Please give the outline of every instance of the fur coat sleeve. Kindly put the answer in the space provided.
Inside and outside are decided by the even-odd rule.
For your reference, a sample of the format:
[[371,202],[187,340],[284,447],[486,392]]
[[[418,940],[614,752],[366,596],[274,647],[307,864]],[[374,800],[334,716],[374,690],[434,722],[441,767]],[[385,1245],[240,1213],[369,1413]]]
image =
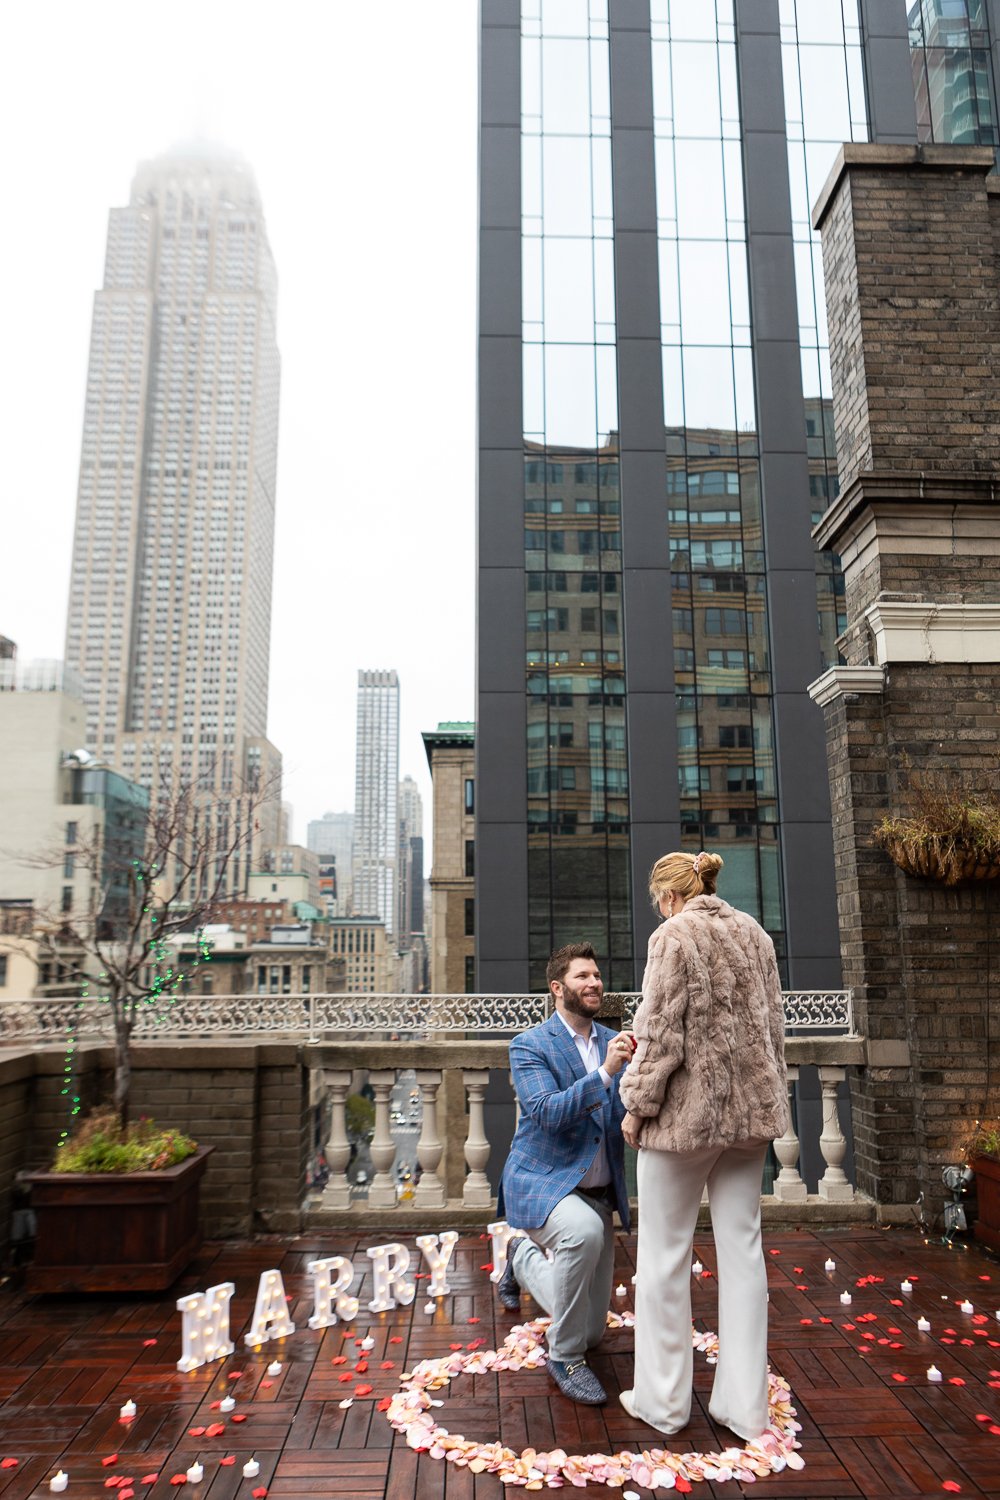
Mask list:
[[638,1116],[657,1116],[663,1103],[669,1078],[683,1062],[685,1051],[685,1020],[688,998],[684,959],[681,945],[664,924],[650,939],[643,989],[643,999],[635,1015],[633,1029],[637,1044],[636,1052],[622,1078],[620,1094],[629,1112]]

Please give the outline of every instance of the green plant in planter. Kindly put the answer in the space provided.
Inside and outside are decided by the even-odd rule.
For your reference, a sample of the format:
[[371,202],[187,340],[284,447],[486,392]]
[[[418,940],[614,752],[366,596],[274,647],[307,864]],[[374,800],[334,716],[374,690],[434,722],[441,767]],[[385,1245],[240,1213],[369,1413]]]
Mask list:
[[105,1108],[95,1111],[82,1122],[70,1138],[57,1148],[52,1170],[58,1172],[104,1172],[119,1173],[160,1170],[177,1164],[195,1153],[197,1143],[179,1131],[160,1128],[151,1119],[144,1117],[133,1123],[124,1126],[114,1110]]
[[908,778],[909,816],[884,816],[873,830],[872,839],[907,873],[936,879],[950,886],[964,880],[1000,879],[1000,797],[995,793],[978,793],[954,784],[952,780],[932,775],[921,776],[911,773]]
[[979,1126],[977,1130],[967,1153],[970,1157],[983,1156],[1000,1160],[1000,1126],[993,1127]]

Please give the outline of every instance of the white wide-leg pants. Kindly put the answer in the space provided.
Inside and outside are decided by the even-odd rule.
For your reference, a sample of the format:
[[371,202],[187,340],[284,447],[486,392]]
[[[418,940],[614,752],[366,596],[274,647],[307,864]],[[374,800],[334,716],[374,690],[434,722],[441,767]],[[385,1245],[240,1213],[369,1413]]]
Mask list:
[[[597,1345],[605,1332],[612,1288],[614,1253],[613,1220],[611,1206],[594,1201],[574,1191],[556,1205],[542,1227],[524,1231],[530,1239],[518,1253],[515,1268],[518,1282],[552,1319],[547,1336],[549,1357],[569,1364],[583,1358],[586,1350]],[[545,1252],[552,1251],[553,1259],[549,1261]]]
[[691,1272],[694,1233],[703,1190],[707,1182],[718,1267],[718,1321],[719,1353],[709,1410],[713,1418],[748,1439],[758,1436],[768,1427],[767,1341],[767,1285],[760,1230],[760,1191],[767,1143],[750,1143],[686,1153],[639,1150],[637,1170],[639,1210],[636,1294],[635,1373],[631,1406],[644,1421],[666,1433],[680,1431],[689,1421],[692,1401]]

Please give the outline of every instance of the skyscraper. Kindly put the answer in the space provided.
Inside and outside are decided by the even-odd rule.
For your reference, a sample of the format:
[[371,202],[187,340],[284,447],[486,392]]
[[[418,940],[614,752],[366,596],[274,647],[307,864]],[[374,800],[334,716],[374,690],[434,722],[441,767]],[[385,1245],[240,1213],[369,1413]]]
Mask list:
[[387,935],[394,940],[397,930],[397,867],[399,847],[398,802],[399,714],[399,683],[396,671],[358,671],[353,877],[353,903],[356,916],[377,917],[385,924]]
[[505,991],[542,987],[549,949],[576,938],[593,939],[614,988],[638,982],[652,923],[645,886],[653,859],[672,848],[717,849],[727,862],[719,892],[760,919],[775,938],[788,984],[809,989],[838,983],[839,949],[825,746],[806,688],[837,655],[843,590],[835,557],[817,553],[809,531],[837,493],[823,279],[810,212],[843,141],[995,140],[990,24],[996,0],[703,0],[483,0],[481,53],[476,901],[478,988]]
[[[165,773],[200,780],[218,794],[235,793],[248,775],[275,781],[280,762],[266,735],[280,362],[276,339],[276,277],[259,196],[251,172],[238,160],[196,149],[167,155],[138,167],[128,205],[110,212],[103,285],[94,304],[68,614],[66,660],[85,683],[88,745],[147,787]],[[247,871],[233,868],[232,890],[242,887]]]
[[352,867],[354,815],[348,812],[335,813],[327,811],[322,818],[308,822],[307,847],[322,857],[335,860],[336,893],[335,914],[339,916],[350,916],[352,909]]
[[413,933],[423,931],[423,825],[422,802],[417,785],[412,777],[406,776],[400,781],[398,791],[399,846],[398,869],[398,910],[397,933],[398,946],[402,949],[408,947]]

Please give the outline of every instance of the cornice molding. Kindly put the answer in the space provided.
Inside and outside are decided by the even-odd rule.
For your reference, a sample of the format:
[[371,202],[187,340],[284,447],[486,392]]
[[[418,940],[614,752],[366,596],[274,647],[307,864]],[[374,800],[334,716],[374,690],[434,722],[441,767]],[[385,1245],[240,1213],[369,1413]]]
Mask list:
[[881,693],[884,683],[884,674],[882,666],[839,666],[831,668],[810,684],[807,690],[812,700],[822,707],[840,696],[850,694]]

